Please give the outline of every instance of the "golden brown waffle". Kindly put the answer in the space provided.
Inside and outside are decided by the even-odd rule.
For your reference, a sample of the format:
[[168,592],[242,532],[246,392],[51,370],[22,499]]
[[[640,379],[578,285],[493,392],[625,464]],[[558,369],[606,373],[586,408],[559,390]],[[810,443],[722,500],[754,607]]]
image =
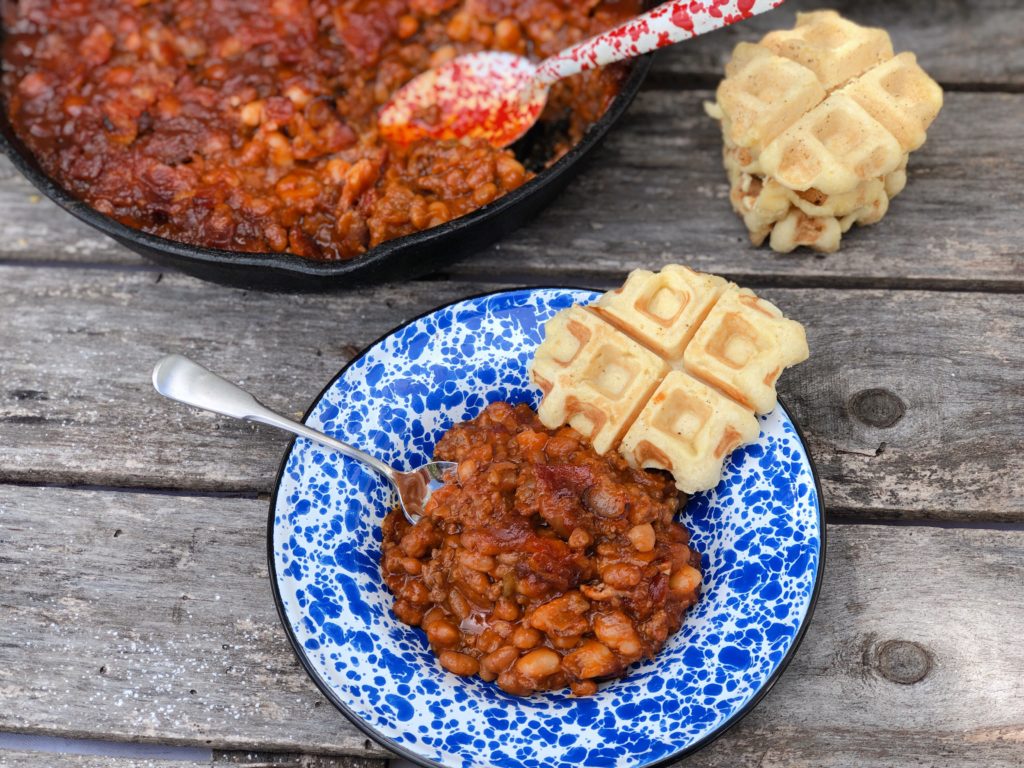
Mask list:
[[544,394],[538,414],[549,429],[568,423],[590,439],[599,454],[617,446],[630,463],[637,468],[658,468],[672,472],[680,489],[690,493],[716,486],[724,458],[739,445],[755,439],[759,433],[755,413],[769,413],[776,405],[775,383],[782,370],[807,358],[808,352],[803,326],[785,318],[775,306],[721,278],[671,264],[658,273],[641,270],[632,272],[623,287],[604,295],[592,307],[575,306],[556,315],[546,324],[546,335],[535,356],[531,375]]
[[603,454],[616,445],[668,370],[668,365],[652,352],[621,333],[590,311],[575,306],[551,318],[546,327],[546,340],[538,349],[533,362],[532,376],[545,394],[538,413],[543,423],[551,428],[567,423],[589,439],[597,452]]
[[723,293],[685,351],[684,364],[688,372],[713,386],[742,405],[758,413],[767,413],[774,409],[777,400],[775,384],[783,369],[807,359],[809,353],[804,330],[799,323],[785,318],[776,306],[755,296],[751,291],[734,287]]
[[802,245],[828,252],[837,250],[842,236],[854,223],[865,225],[879,221],[888,210],[889,200],[905,187],[908,154],[924,144],[926,131],[942,107],[942,89],[918,66],[912,52],[894,56],[891,41],[885,30],[860,27],[830,10],[798,14],[796,28],[768,33],[759,44],[741,43],[736,48],[709,114],[721,121],[724,140],[724,161],[731,187],[730,200],[747,225],[752,241],[759,245],[769,236],[772,249],[785,252]]
[[632,466],[667,470],[673,474],[679,489],[689,493],[715,487],[720,479],[724,460],[739,446],[757,440],[760,431],[756,417],[749,411],[700,381],[681,371],[672,371],[663,381],[623,439],[620,451]]
[[595,305],[600,315],[653,351],[674,368],[681,368],[686,347],[716,301],[730,283],[719,277],[697,272],[681,265],[668,265],[658,274],[639,269],[631,273],[623,287],[604,294]]

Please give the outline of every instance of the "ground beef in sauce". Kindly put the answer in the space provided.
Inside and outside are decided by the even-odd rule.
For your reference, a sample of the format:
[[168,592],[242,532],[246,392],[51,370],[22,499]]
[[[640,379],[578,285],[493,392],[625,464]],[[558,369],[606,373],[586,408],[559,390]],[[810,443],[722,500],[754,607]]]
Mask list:
[[[289,252],[316,260],[350,259],[384,241],[438,225],[483,206],[527,181],[531,175],[512,153],[483,144],[422,141],[404,148],[386,143],[376,133],[376,111],[398,87],[418,73],[459,54],[494,48],[542,58],[637,13],[641,0],[11,0],[0,0],[4,27],[2,92],[11,124],[50,176],[92,207],[132,227],[181,242],[247,252]],[[558,134],[549,161],[568,150],[601,115],[616,92],[624,70],[614,67],[556,84],[540,130]]]
[[654,656],[681,625],[686,610],[698,600],[700,556],[688,547],[689,533],[674,519],[682,501],[669,475],[631,469],[615,452],[601,457],[570,427],[547,431],[529,406],[495,403],[474,420],[453,427],[438,444],[435,458],[459,462],[457,476],[430,498],[424,515],[413,527],[397,509],[384,520],[383,567],[385,581],[395,596],[394,613],[405,623],[422,627],[442,666],[458,675],[478,675],[516,696],[569,687],[576,696],[593,694],[599,681],[623,675],[629,664]]

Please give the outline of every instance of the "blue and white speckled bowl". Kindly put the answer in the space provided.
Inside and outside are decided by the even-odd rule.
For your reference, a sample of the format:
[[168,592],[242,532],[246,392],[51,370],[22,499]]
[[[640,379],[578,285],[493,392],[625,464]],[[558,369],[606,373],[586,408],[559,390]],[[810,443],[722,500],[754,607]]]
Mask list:
[[[379,569],[382,519],[394,503],[389,487],[370,471],[304,439],[295,439],[285,458],[271,505],[268,540],[271,579],[281,619],[301,662],[323,693],[356,725],[387,748],[423,765],[459,768],[635,768],[670,761],[707,744],[750,710],[772,685],[793,654],[809,620],[822,574],[825,532],[821,494],[807,450],[794,423],[781,405],[763,419],[760,440],[732,456],[717,489],[691,498],[682,516],[703,559],[704,581],[700,600],[658,658],[635,665],[625,679],[609,684],[593,697],[578,699],[557,692],[524,699],[508,696],[492,684],[451,675],[439,666],[422,632],[395,620]],[[527,366],[541,340],[543,324],[560,309],[597,298],[591,291],[547,288],[510,291],[460,301],[412,321],[370,347],[343,370],[311,408],[306,423],[356,445],[403,469],[428,461],[436,441],[450,425],[473,417],[495,399],[536,404],[541,393],[528,381]]]

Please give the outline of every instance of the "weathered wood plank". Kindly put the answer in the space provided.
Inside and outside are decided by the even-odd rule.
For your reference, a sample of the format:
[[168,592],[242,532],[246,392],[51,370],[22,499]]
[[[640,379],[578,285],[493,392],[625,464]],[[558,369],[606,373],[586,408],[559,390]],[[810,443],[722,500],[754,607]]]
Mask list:
[[[881,224],[848,233],[840,253],[824,256],[802,251],[786,256],[750,246],[742,222],[732,213],[720,159],[721,141],[717,125],[703,114],[702,103],[711,92],[655,92],[642,94],[628,116],[576,182],[534,222],[493,247],[446,270],[447,275],[474,280],[524,282],[616,282],[627,269],[661,263],[667,256],[755,284],[1024,290],[1024,232],[1018,212],[1024,209],[1024,187],[1018,182],[1024,168],[1019,148],[1024,145],[1024,95],[951,93],[927,143],[911,160],[911,181]],[[139,266],[147,263],[39,198],[31,187],[0,158],[0,261],[39,264],[66,262]]]
[[383,754],[326,702],[300,668],[279,625],[268,585],[265,542],[266,503],[262,501],[30,489],[0,486],[0,534],[5,588],[0,596],[0,611],[9,618],[0,630],[0,730],[240,750],[306,751],[307,747],[352,754]]
[[304,755],[281,753],[215,752],[209,761],[201,761],[174,759],[153,759],[97,755],[85,755],[19,750],[0,750],[0,768],[99,768],[211,768],[215,766],[245,766],[249,768],[386,768],[386,761],[341,755]]
[[135,758],[122,758],[105,756],[60,754],[30,751],[0,750],[0,768],[63,768],[209,768],[211,762],[199,762],[175,760],[158,760]]
[[[150,389],[149,370],[163,354],[179,350],[250,386],[270,406],[297,416],[348,358],[391,327],[438,304],[488,288],[478,283],[418,283],[333,296],[274,296],[213,287],[183,276],[101,271],[0,267],[0,369],[0,480],[21,483],[165,488],[250,494],[270,492],[287,438],[278,432],[191,411],[161,399]],[[1012,415],[1021,398],[1020,370],[1024,369],[1024,311],[1014,296],[971,293],[767,289],[761,292],[808,326],[812,360],[783,376],[780,391],[805,429],[823,481],[830,509],[862,517],[905,516],[969,520],[981,516],[1007,521],[1024,521],[1019,479],[1024,468],[1024,423]]]
[[[0,729],[210,746],[217,748],[325,752],[365,751],[363,740],[306,681],[279,629],[266,582],[263,536],[266,504],[261,501],[0,486],[0,519],[5,587],[0,602],[6,620],[0,628]],[[789,671],[746,724],[695,761],[708,766],[753,764],[750,756],[766,755],[765,765],[910,766],[950,754],[970,766],[1007,765],[1024,732],[1024,647],[1017,640],[1024,631],[1024,615],[1015,610],[1024,573],[1024,532],[894,526],[831,526],[827,574],[814,622]]]
[[965,87],[981,86],[1019,88],[1024,85],[1024,5],[1016,0],[903,0],[897,3],[886,0],[833,0],[824,4],[817,0],[788,0],[780,9],[662,52],[659,56],[656,73],[657,83],[671,85],[675,76],[683,83],[702,77],[715,78],[720,76],[735,44],[741,40],[756,41],[768,31],[792,26],[796,12],[832,8],[859,24],[886,28],[891,33],[896,51],[913,50],[925,69],[940,82]]

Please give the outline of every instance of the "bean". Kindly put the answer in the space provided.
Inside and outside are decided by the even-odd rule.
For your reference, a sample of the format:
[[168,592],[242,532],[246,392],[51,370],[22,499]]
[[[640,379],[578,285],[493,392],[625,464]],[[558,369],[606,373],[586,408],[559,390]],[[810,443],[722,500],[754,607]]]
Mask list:
[[[459,462],[457,470],[457,476],[460,484],[465,485],[475,473],[477,466],[477,461],[470,459]],[[417,198],[421,205],[425,208],[425,203],[423,203],[421,198]]]
[[521,41],[521,33],[520,26],[517,20],[510,17],[502,18],[495,26],[494,31],[494,46],[499,49],[506,51],[516,51]]
[[669,585],[673,591],[684,594],[696,592],[700,585],[701,581],[701,575],[698,570],[688,565],[682,565],[670,576]]
[[399,38],[404,40],[416,34],[419,30],[420,25],[418,19],[414,16],[410,14],[404,14],[398,18],[397,34]]
[[600,641],[623,656],[629,658],[638,658],[641,652],[640,639],[629,618],[622,611],[615,611],[594,617],[594,633]]
[[459,12],[452,17],[445,30],[448,37],[459,42],[466,42],[470,40],[472,35],[474,21],[471,15],[465,12]]
[[548,637],[552,646],[560,650],[568,650],[577,646],[581,638],[580,635],[552,636],[550,634]]
[[521,657],[515,664],[515,670],[522,675],[533,680],[538,680],[553,674],[559,670],[561,663],[561,656],[556,652],[548,648],[537,648]]
[[441,619],[430,624],[426,630],[429,642],[434,646],[444,648],[451,647],[457,645],[460,638],[460,634],[458,628],[449,621],[445,619]]
[[655,547],[656,541],[656,536],[653,526],[649,523],[645,523],[633,527],[628,531],[627,536],[635,549],[639,552],[649,552]]
[[430,68],[436,68],[457,56],[457,51],[453,45],[446,45],[437,49],[430,57]]
[[587,678],[604,677],[614,674],[620,669],[621,665],[619,661],[608,647],[599,642],[592,640],[587,640],[578,649],[563,658],[563,664],[565,668],[580,678]]
[[509,622],[514,621],[520,617],[520,610],[518,605],[512,598],[503,596],[497,600],[492,615],[494,618]]
[[570,548],[577,550],[583,550],[593,543],[593,537],[589,532],[582,528],[575,528],[570,535],[568,541]]
[[495,569],[495,561],[493,557],[465,550],[459,552],[459,560],[460,564],[472,570],[484,573],[489,573]]
[[515,647],[506,645],[499,648],[483,657],[480,662],[481,677],[485,672],[492,676],[490,680],[495,678],[511,666],[519,656],[519,649]]
[[449,650],[445,650],[439,656],[439,661],[443,667],[454,674],[462,676],[470,676],[476,674],[479,669],[479,664],[477,660],[471,656],[458,652]]
[[590,680],[585,680],[583,681],[575,681],[570,684],[570,688],[573,695],[581,697],[593,695],[597,692],[598,688],[596,683]]
[[470,615],[471,611],[471,607],[468,601],[462,593],[457,589],[453,589],[449,595],[448,600],[451,611],[458,620],[462,621]]
[[525,168],[512,155],[501,155],[497,161],[497,172],[502,184],[505,189],[512,189],[521,185],[525,179],[526,173]]
[[412,626],[418,626],[423,618],[423,613],[422,609],[403,599],[397,599],[394,604],[393,611],[396,617],[401,621]]
[[532,648],[540,643],[543,636],[538,630],[528,627],[520,627],[512,634],[512,642],[515,647],[524,650]]
[[637,585],[640,581],[642,577],[642,572],[640,568],[634,565],[626,563],[614,563],[601,570],[601,576],[603,581],[610,586],[617,589],[628,589]]
[[497,186],[492,182],[487,182],[476,188],[473,193],[473,201],[475,205],[482,207],[496,198],[499,193]]

